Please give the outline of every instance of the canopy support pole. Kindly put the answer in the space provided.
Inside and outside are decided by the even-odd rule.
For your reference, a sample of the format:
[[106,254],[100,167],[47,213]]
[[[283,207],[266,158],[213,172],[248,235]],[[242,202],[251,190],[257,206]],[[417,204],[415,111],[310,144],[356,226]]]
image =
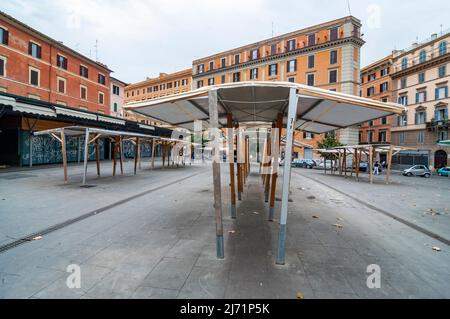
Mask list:
[[[64,129],[63,127],[61,130],[61,138],[62,156],[63,162],[64,176],[64,180],[66,184],[68,180],[67,165],[67,160],[66,145],[66,141]],[[30,139],[30,145],[31,143],[31,137]]]
[[272,134],[273,146],[273,152],[272,175],[272,180],[270,196],[269,209],[269,216],[268,220],[273,222],[274,214],[275,199],[276,191],[276,184],[277,182],[279,165],[278,160],[281,138],[281,133],[283,117],[283,113],[278,113],[277,117],[276,128],[276,134]]
[[117,158],[118,140],[120,138],[116,137],[114,138],[113,147],[113,176],[117,175],[116,174]]
[[238,200],[242,200],[243,185],[242,168],[242,133],[238,126],[237,125],[238,131],[236,140],[237,142],[237,169],[238,189]]
[[151,166],[152,164],[152,169],[154,169],[155,152],[156,143],[155,142],[155,138],[153,138],[152,143],[152,161]]
[[392,157],[393,150],[392,145],[390,145],[387,157],[387,165],[386,180],[386,184],[389,184],[390,180],[391,169]]
[[219,125],[218,120],[217,97],[217,90],[211,90],[208,95],[209,101],[209,107],[210,123],[213,130],[216,130],[213,143],[213,152],[214,150],[212,167],[213,167],[214,200],[214,204],[216,224],[216,242],[217,258],[222,259],[224,258],[224,247],[223,232],[222,213],[221,190],[220,154],[219,149]]
[[87,127],[85,130],[85,136],[84,155],[84,165],[83,176],[83,180],[82,184],[85,185],[86,183],[87,168],[88,160],[88,154],[89,136],[89,130]]
[[373,182],[373,146],[369,146],[369,174],[370,184],[374,183]]
[[[271,132],[266,141],[267,145],[267,159],[268,163],[266,165],[265,179],[264,183],[265,203],[269,202],[269,198],[270,184],[271,174],[269,173],[271,165],[271,157],[272,153],[271,146],[271,141],[273,133],[274,132]],[[274,128],[274,124],[272,124],[272,128]]]
[[99,143],[97,138],[95,141],[95,150],[96,162],[97,172],[97,176],[100,176],[100,163],[99,159],[100,155],[99,148]]
[[288,208],[290,182],[291,168],[292,148],[294,125],[296,117],[298,100],[296,88],[291,88],[290,90],[288,111],[286,139],[284,168],[281,210],[280,219],[280,225],[278,241],[278,247],[276,263],[281,265],[285,264],[285,248]]
[[235,186],[234,163],[234,139],[232,118],[232,114],[228,112],[227,116],[228,138],[228,153],[230,176],[230,180],[231,212],[231,218],[234,219],[236,218],[236,191]]
[[139,137],[136,137],[135,151],[134,158],[135,156],[134,170],[134,174],[135,176],[137,172],[137,168],[139,160],[139,148],[140,146],[139,141]]
[[119,154],[120,158],[118,159],[120,159],[120,163],[121,175],[123,175],[123,140],[121,136],[119,139],[119,146],[120,150]]
[[357,181],[359,181],[359,173],[360,159],[361,161],[360,155],[360,151],[358,151],[358,148],[355,148],[355,154],[354,154],[356,162],[355,165],[355,176]]

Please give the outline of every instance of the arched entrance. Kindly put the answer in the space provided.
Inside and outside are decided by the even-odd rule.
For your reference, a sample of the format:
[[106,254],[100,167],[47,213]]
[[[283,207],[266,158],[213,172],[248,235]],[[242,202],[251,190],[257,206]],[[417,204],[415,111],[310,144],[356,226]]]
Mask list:
[[434,161],[434,165],[436,169],[437,169],[448,166],[447,165],[447,154],[446,152],[442,150],[439,150],[435,152]]

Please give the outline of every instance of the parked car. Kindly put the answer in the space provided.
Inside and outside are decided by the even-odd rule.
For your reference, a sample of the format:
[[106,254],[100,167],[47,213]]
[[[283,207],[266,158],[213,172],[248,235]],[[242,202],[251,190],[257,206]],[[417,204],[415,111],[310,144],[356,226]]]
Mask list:
[[415,165],[407,169],[403,170],[402,174],[405,176],[420,176],[425,177],[427,178],[431,176],[431,171],[424,165]]
[[362,172],[367,172],[368,165],[367,161],[361,161],[359,164],[359,171]]
[[321,169],[325,169],[323,168],[330,169],[336,165],[335,161],[331,160],[327,160],[325,161],[321,160],[317,165],[318,168]]
[[446,176],[448,177],[450,173],[450,167],[443,167],[441,168],[437,171],[439,176]]
[[317,166],[316,162],[314,160],[308,159],[297,159],[292,162],[292,166],[297,167],[307,168],[312,169],[312,168]]

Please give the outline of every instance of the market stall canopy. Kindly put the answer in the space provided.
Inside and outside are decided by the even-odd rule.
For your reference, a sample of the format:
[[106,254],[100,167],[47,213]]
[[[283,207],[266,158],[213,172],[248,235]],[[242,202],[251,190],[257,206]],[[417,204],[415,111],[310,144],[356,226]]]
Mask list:
[[405,111],[405,107],[396,103],[382,102],[360,97],[289,82],[247,82],[231,83],[206,87],[160,99],[128,103],[124,108],[130,111],[154,118],[172,125],[193,130],[194,121],[201,120],[206,124],[203,128],[207,129],[209,125],[209,115],[208,92],[212,90],[217,90],[218,102],[219,126],[226,127],[227,114],[231,113],[234,121],[249,127],[275,121],[278,113],[287,114],[290,88],[295,88],[298,96],[297,119],[295,129],[319,134],[354,125],[378,118],[394,114],[400,114]]
[[446,140],[444,141],[440,141],[438,144],[442,146],[450,146],[450,140]]

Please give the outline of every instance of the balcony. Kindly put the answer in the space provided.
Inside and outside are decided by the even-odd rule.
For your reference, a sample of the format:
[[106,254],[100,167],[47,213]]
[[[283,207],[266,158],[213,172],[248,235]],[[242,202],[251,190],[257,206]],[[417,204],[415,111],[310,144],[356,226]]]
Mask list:
[[434,118],[427,122],[426,124],[426,128],[430,130],[441,129],[448,129],[450,125],[449,124],[449,120],[448,118],[435,120]]

